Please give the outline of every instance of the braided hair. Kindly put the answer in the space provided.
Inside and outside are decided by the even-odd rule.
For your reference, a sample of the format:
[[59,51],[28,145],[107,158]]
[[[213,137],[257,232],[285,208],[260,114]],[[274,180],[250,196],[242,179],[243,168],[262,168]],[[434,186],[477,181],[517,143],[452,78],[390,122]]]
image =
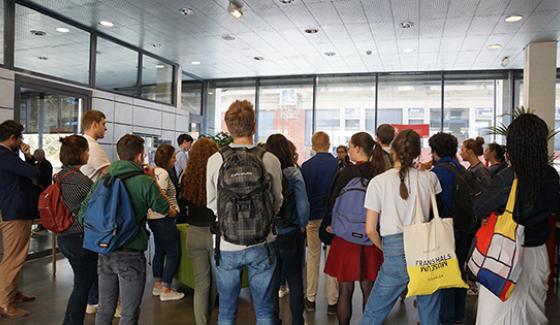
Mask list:
[[415,159],[420,155],[421,147],[420,136],[413,130],[404,130],[397,135],[392,145],[392,149],[396,155],[401,165],[399,170],[400,186],[400,197],[406,200],[409,196],[409,191],[406,186],[405,181],[409,168],[413,168]]
[[511,122],[508,128],[507,141],[507,153],[513,169],[519,181],[519,189],[518,193],[529,202],[533,202],[543,186],[548,163],[548,128],[545,122],[537,116],[533,114],[522,114]]

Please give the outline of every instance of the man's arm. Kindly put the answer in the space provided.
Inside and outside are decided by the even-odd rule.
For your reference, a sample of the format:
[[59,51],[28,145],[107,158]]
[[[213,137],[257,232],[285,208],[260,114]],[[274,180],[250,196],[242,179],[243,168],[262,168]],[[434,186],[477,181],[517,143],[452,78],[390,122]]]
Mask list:
[[222,159],[221,154],[217,153],[209,158],[207,165],[206,183],[207,199],[207,208],[213,211],[214,214],[217,215],[217,183],[219,174],[219,170],[222,163]]
[[282,187],[282,174],[281,165],[278,159],[272,154],[267,152],[263,157],[264,164],[267,171],[271,176],[272,185],[271,187],[274,200],[273,204],[274,214],[279,212],[283,202]]
[[29,163],[22,161],[17,155],[9,153],[5,153],[2,158],[2,162],[0,165],[0,169],[17,175],[23,177],[27,178],[35,182],[39,179],[39,171],[36,167]]

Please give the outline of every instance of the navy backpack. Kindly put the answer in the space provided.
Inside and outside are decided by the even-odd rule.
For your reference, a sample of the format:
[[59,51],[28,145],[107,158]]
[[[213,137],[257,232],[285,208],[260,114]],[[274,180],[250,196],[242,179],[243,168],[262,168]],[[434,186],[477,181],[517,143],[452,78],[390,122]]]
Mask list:
[[129,241],[136,236],[141,227],[137,221],[133,207],[127,190],[124,184],[124,180],[131,177],[143,174],[140,170],[117,176],[106,176],[100,182],[93,193],[87,207],[84,218],[84,234],[83,247],[91,251],[106,254],[116,250],[124,245]]
[[365,225],[366,219],[366,210],[364,206],[365,197],[369,180],[362,177],[355,177],[349,181],[336,198],[332,213],[332,225],[331,223],[332,232],[337,236],[342,238],[347,241],[365,246],[369,246],[373,245],[366,233]]

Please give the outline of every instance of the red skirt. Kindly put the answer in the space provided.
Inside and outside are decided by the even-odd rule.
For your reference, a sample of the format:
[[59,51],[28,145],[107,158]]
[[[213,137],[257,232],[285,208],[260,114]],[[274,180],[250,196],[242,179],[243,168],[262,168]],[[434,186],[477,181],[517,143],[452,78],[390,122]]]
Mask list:
[[335,235],[326,261],[324,272],[329,275],[336,278],[340,282],[350,282],[367,280],[370,281],[375,281],[379,270],[383,262],[383,253],[375,245],[369,246],[364,246],[349,242]]

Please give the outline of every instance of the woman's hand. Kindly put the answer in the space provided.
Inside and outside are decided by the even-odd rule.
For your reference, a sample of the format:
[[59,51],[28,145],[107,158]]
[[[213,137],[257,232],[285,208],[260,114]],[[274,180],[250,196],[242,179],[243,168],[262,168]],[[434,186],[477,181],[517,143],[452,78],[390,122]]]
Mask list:
[[331,225],[328,225],[325,230],[330,234],[333,234]]

